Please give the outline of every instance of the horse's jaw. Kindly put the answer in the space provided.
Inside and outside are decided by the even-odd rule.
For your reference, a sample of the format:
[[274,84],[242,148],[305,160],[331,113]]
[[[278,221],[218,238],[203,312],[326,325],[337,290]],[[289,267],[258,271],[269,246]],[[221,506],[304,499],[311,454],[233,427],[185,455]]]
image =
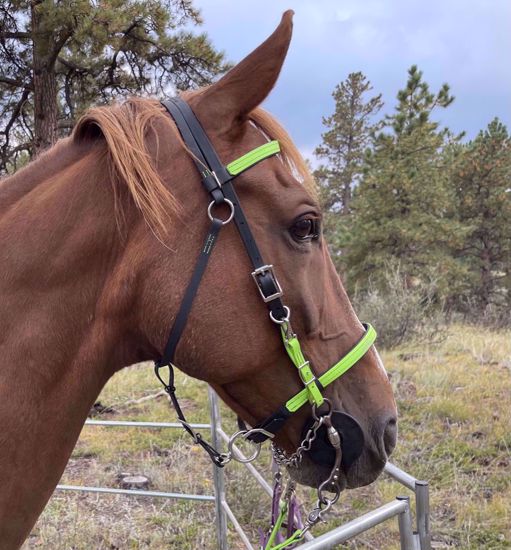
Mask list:
[[[365,453],[346,470],[342,468],[339,483],[340,490],[352,489],[368,485],[375,481],[383,471],[385,463],[381,462],[375,464],[371,461],[371,467],[367,466],[368,459]],[[298,467],[287,467],[287,472],[293,480],[302,485],[314,488],[318,488],[331,474],[331,468],[327,466],[322,466],[315,463],[305,453]]]

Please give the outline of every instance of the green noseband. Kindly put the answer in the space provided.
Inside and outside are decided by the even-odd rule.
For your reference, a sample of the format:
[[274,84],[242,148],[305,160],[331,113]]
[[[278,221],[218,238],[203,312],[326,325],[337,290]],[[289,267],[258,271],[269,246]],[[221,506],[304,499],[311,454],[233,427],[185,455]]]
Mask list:
[[377,334],[374,328],[369,324],[363,324],[365,332],[358,342],[353,346],[351,350],[329,369],[319,377],[315,376],[301,349],[297,336],[293,333],[288,319],[278,322],[281,326],[281,335],[287,354],[298,371],[301,380],[305,387],[282,405],[275,413],[258,424],[248,438],[255,443],[260,443],[273,436],[281,429],[288,418],[308,402],[316,408],[322,405],[324,401],[323,390],[329,385],[342,376],[364,356],[375,342]]
[[305,388],[286,402],[285,407],[291,414],[299,409],[308,401],[318,407],[323,404],[324,399],[319,387],[324,388],[333,382],[345,373],[361,359],[373,344],[376,338],[377,334],[375,330],[369,323],[365,325],[366,332],[356,345],[332,367],[317,379],[312,372],[308,361],[306,361],[302,353],[298,339],[294,333],[289,340],[286,334],[286,328],[281,327],[282,336],[286,350],[293,363],[297,368],[304,384]]

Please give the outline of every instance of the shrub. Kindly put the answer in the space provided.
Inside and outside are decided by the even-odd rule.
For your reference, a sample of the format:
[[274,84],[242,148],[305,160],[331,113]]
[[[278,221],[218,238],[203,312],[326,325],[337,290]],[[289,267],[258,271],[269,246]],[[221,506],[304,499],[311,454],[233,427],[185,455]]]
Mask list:
[[489,303],[486,307],[482,308],[480,304],[475,300],[466,300],[461,309],[460,307],[462,321],[474,325],[479,325],[494,329],[502,329],[511,328],[511,311],[508,303],[502,301],[499,303]]
[[353,300],[357,313],[361,319],[371,320],[378,333],[378,343],[380,347],[389,349],[411,340],[418,341],[437,342],[443,337],[445,322],[445,317],[442,304],[438,298],[437,286],[433,279],[423,280],[410,280],[402,274],[399,265],[389,266],[385,272],[383,285],[377,286],[370,281],[368,287],[362,292],[356,292]]

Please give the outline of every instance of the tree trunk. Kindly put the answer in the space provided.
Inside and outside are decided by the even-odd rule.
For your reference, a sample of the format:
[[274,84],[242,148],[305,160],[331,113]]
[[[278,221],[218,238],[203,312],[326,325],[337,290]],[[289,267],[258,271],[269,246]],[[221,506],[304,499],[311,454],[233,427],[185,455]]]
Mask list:
[[33,56],[34,115],[34,128],[33,153],[37,154],[55,143],[58,137],[57,128],[58,109],[57,102],[57,86],[55,70],[54,34],[45,14],[47,2],[42,2],[33,1],[31,5],[31,13]]
[[493,290],[494,283],[491,269],[492,265],[491,258],[486,242],[484,242],[484,247],[480,255],[481,264],[480,273],[480,294],[479,299],[482,309],[484,309],[489,305],[491,298],[491,293]]
[[[350,213],[353,182],[354,174],[357,169],[356,163],[354,162],[352,157],[353,153],[354,139],[354,128],[352,127],[349,134],[348,143],[346,154],[346,163],[344,173],[344,181],[342,184],[342,202],[341,215],[347,215]],[[351,119],[357,118],[354,112],[354,96],[352,96],[351,103],[351,111],[350,115]]]
[[342,187],[342,200],[341,215],[346,215],[350,214],[351,203],[352,191],[352,183],[351,179],[352,175],[350,171],[350,181],[345,182]]

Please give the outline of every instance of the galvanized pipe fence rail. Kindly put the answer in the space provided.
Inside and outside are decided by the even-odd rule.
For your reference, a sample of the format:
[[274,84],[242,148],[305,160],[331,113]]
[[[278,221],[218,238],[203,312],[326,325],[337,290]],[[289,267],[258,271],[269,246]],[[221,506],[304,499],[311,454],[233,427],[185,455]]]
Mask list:
[[[316,538],[308,531],[305,536],[305,542],[295,548],[303,550],[327,549],[344,542],[392,518],[397,517],[399,529],[401,550],[431,550],[431,542],[429,512],[429,488],[427,482],[418,480],[391,463],[387,463],[385,470],[386,474],[414,493],[416,524],[413,529],[410,496],[399,496],[393,501],[383,505]],[[225,477],[223,469],[213,466],[214,495],[208,495],[103,487],[68,485],[58,485],[57,490],[171,499],[178,499],[202,502],[215,503],[216,532],[218,550],[228,550],[227,528],[228,519],[248,550],[256,550],[241,526],[227,501],[225,487]],[[218,396],[209,386],[208,391],[210,411],[210,423],[190,423],[191,427],[198,430],[210,429],[213,446],[219,449],[229,441],[229,437],[222,429]],[[94,426],[146,428],[147,429],[182,429],[181,423],[171,422],[150,422],[87,420],[85,425]],[[258,470],[250,463],[243,464],[271,499],[273,489]],[[245,459],[243,452],[235,446],[233,451]]]

